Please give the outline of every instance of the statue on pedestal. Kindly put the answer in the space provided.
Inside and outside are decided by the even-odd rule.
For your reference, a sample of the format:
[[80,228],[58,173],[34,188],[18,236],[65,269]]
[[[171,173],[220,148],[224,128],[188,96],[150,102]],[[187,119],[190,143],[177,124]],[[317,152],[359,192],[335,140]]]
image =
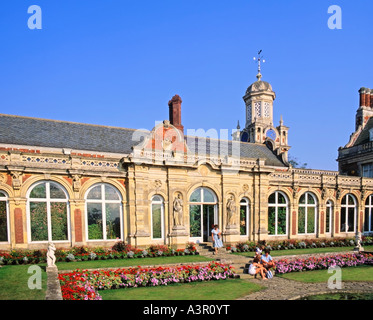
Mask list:
[[234,218],[234,216],[236,212],[236,207],[233,196],[231,196],[231,197],[227,202],[227,224],[229,225],[233,225],[235,221]]
[[51,242],[48,243],[47,260],[47,267],[55,267],[55,263],[56,259],[55,254],[56,249],[55,245]]
[[359,251],[364,251],[364,249],[361,244],[362,240],[361,232],[357,232],[356,236],[355,237],[356,245],[354,249],[354,251],[356,251],[361,252]]
[[173,210],[174,224],[175,226],[179,226],[183,225],[183,202],[181,198],[181,194],[177,194],[179,195],[174,199],[173,206]]

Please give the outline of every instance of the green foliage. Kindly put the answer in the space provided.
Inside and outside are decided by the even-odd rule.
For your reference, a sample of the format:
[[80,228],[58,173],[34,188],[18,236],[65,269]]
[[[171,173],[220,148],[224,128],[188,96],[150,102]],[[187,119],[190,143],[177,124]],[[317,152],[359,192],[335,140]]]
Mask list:
[[88,226],[88,231],[89,239],[92,240],[98,240],[103,239],[103,233],[102,228],[100,225],[96,224],[92,224]]

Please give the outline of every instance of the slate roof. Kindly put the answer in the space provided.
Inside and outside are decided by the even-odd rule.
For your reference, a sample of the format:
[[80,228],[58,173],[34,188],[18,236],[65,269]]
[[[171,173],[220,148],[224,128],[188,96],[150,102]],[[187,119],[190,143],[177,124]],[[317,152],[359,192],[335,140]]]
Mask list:
[[364,128],[357,139],[356,140],[354,144],[354,146],[357,145],[364,144],[368,142],[369,142],[369,130],[373,128],[373,117],[371,117],[366,124]]
[[[138,139],[133,140],[133,135],[136,130],[132,129],[68,122],[9,115],[0,114],[0,143],[38,147],[63,148],[77,150],[81,150],[124,154],[128,154],[132,152],[132,147],[140,143]],[[264,145],[196,137],[187,136],[185,137],[188,147],[192,150],[199,151],[199,146],[202,146],[200,154],[207,155],[218,155],[225,156],[228,149],[228,154],[232,156],[232,147],[234,156],[238,153],[238,145],[240,157],[245,158],[262,158],[266,160],[266,165],[283,167],[285,166],[279,158],[268,148]],[[150,133],[142,130],[140,135],[146,136]]]

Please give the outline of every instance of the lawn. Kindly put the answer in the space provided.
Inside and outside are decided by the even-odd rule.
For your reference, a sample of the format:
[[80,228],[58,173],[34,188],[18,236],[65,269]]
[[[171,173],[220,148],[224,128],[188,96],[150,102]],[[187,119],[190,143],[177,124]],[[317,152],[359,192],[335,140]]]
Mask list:
[[99,292],[103,300],[233,300],[252,293],[261,290],[261,286],[242,279],[230,279],[226,280],[223,280],[182,284],[174,284],[167,286],[136,288],[130,288],[110,290],[104,290]]
[[186,256],[173,256],[163,257],[145,258],[123,259],[96,260],[90,261],[66,262],[60,262],[56,263],[59,270],[91,269],[110,268],[118,268],[136,266],[150,266],[162,264],[174,264],[183,263],[204,262],[208,262],[213,260],[204,256],[196,255],[188,255]]
[[[28,281],[32,274],[27,273],[28,269],[31,265],[5,265],[0,268],[0,300],[45,300],[47,277],[45,270],[46,264],[40,264],[42,271],[42,290],[34,289],[32,290],[28,288]],[[88,269],[130,267],[128,266],[149,265],[181,263],[206,262],[211,261],[211,259],[197,255],[192,255],[188,256],[178,256],[164,257],[148,258],[99,260],[74,262],[58,262],[56,267],[60,270]]]
[[[328,270],[324,270],[318,270],[302,272],[294,272],[278,275],[277,276],[291,280],[299,281],[303,282],[312,283],[328,282],[328,279],[336,273],[328,273]],[[362,266],[341,268],[342,274],[342,281],[373,281],[373,266],[363,265]]]
[[0,300],[45,300],[47,277],[45,270],[42,266],[42,273],[41,271],[42,279],[42,289],[29,289],[28,285],[28,281],[31,276],[33,276],[33,273],[28,273],[28,269],[31,265],[16,265],[12,266],[2,266],[0,269]]
[[[303,249],[281,250],[272,250],[269,254],[273,257],[279,256],[294,255],[310,254],[331,253],[337,252],[353,251],[354,247],[328,247],[324,248],[311,248]],[[235,253],[233,254],[241,255],[249,257],[253,257],[255,253],[253,252],[238,252],[240,253]],[[367,251],[373,252],[373,246],[365,246],[364,248],[366,252]]]

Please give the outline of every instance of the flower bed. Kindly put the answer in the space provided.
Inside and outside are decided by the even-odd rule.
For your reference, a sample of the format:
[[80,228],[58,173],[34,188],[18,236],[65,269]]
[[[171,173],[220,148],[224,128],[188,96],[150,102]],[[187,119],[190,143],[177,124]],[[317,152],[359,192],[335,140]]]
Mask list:
[[[289,240],[273,241],[268,241],[265,243],[265,247],[271,250],[286,250],[299,249],[314,248],[337,247],[346,247],[355,246],[355,242],[354,238],[334,238],[330,239],[313,239],[297,240],[293,239]],[[227,250],[234,252],[245,252],[254,251],[259,246],[263,245],[263,243],[259,243],[247,241],[238,243],[234,246],[226,247]],[[362,236],[362,245],[373,245],[373,237]]]
[[[55,251],[56,261],[57,262],[84,261],[91,260],[126,259],[141,258],[146,258],[166,256],[199,255],[194,243],[187,243],[186,248],[177,250],[165,245],[152,245],[144,249],[140,249],[124,243],[125,242],[118,242],[110,249],[105,249],[101,247],[92,248],[86,247],[75,247],[68,249],[58,249]],[[8,265],[17,264],[45,263],[47,250],[11,250],[10,252],[0,251],[0,265],[3,264]]]
[[173,284],[174,283],[188,283],[192,282],[218,280],[230,278],[237,278],[239,277],[230,266],[214,262],[207,265],[193,266],[162,267],[154,268],[132,268],[109,270],[101,270],[95,271],[79,270],[69,273],[59,274],[59,278],[61,286],[62,294],[64,300],[100,300],[102,299],[98,291],[103,290],[125,288],[150,287]]
[[369,265],[373,265],[373,254],[365,254],[355,253],[353,254],[344,254],[328,256],[317,257],[313,257],[305,259],[297,259],[293,260],[283,259],[276,261],[276,274],[282,274],[292,272],[308,271],[313,270],[327,269],[330,267],[346,267],[362,265],[366,264]]

